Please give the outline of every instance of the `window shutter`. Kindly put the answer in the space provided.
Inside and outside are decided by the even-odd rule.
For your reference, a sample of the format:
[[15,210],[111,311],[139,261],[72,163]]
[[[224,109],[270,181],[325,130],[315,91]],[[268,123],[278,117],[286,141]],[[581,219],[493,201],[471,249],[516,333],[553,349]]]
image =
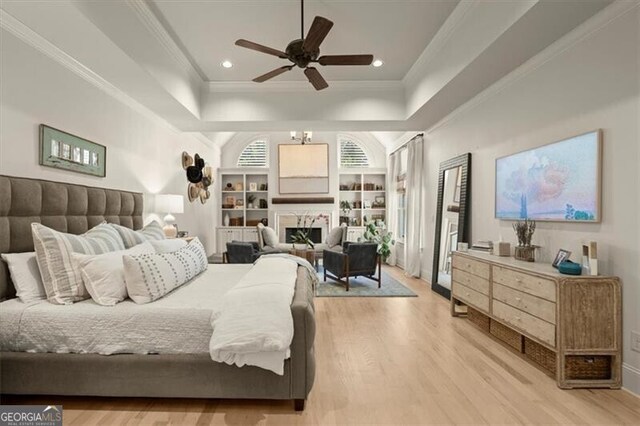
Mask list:
[[340,139],[340,162],[341,167],[369,167],[369,161],[368,157],[362,148],[354,141],[347,139]]
[[267,152],[267,140],[256,140],[247,145],[238,158],[237,167],[268,167],[267,161],[268,159]]

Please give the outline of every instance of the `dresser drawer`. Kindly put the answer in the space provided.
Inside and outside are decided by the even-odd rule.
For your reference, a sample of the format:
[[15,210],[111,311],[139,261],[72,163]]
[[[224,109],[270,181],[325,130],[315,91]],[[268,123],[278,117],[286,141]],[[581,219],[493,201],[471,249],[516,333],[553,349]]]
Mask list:
[[553,281],[545,279],[497,266],[493,266],[493,282],[522,291],[529,294],[554,302],[556,301],[556,286]]
[[524,333],[537,338],[555,348],[555,325],[551,324],[525,312],[519,310],[499,301],[494,299],[492,302],[492,312],[495,317],[516,328]]
[[452,280],[464,285],[465,286],[475,290],[485,295],[489,295],[489,282],[488,280],[471,274],[462,270],[457,269],[453,267],[452,276]]
[[472,274],[488,280],[490,275],[490,268],[489,264],[477,261],[458,255],[453,255],[453,267],[455,268]]
[[452,282],[452,293],[455,298],[464,302],[467,304],[487,313],[489,312],[489,297],[477,291],[463,285],[457,282]]
[[493,299],[498,300],[527,313],[556,325],[556,304],[547,300],[542,299],[514,289],[495,283],[493,287]]

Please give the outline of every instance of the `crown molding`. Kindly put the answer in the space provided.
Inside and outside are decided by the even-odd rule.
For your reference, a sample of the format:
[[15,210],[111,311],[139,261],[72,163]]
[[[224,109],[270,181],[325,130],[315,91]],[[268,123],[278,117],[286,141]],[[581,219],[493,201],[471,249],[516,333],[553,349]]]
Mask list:
[[[274,92],[301,92],[316,93],[315,89],[306,81],[273,81],[261,83],[257,83],[250,81],[208,81],[209,92],[218,93],[251,92],[255,93]],[[380,91],[403,90],[404,86],[400,80],[382,80],[378,81],[331,81],[328,90],[339,91]]]
[[428,45],[411,67],[402,80],[405,85],[422,77],[421,69],[423,68],[436,58],[437,54],[439,53],[459,27],[468,13],[478,6],[480,0],[461,0],[460,2],[449,16]]
[[533,72],[548,62],[602,29],[623,15],[640,6],[640,0],[617,0],[550,45],[542,51],[528,60],[523,64],[475,96],[425,131],[427,134],[432,133],[454,121],[463,114],[474,109]]
[[145,27],[156,39],[173,60],[192,77],[204,83],[207,79],[203,72],[191,60],[177,43],[145,0],[126,0],[126,4],[133,10],[138,18]]
[[111,96],[152,121],[162,125],[179,134],[180,130],[109,82],[93,71],[31,29],[13,16],[4,10],[0,8],[0,27],[47,56],[56,62],[94,86]]

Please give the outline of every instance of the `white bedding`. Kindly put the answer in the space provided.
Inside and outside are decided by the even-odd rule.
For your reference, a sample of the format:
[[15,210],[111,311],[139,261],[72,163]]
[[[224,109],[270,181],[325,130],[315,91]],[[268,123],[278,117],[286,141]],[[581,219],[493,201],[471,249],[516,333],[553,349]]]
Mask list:
[[225,294],[248,272],[252,265],[210,265],[206,271],[192,281],[159,300],[145,305],[136,305],[132,300],[126,300],[112,307],[99,306],[90,299],[70,305],[55,305],[45,301],[27,306],[16,298],[0,303],[0,349],[4,351],[113,354],[124,353],[147,354],[151,353],[172,354],[189,353],[193,354],[208,353],[212,334],[211,315]]

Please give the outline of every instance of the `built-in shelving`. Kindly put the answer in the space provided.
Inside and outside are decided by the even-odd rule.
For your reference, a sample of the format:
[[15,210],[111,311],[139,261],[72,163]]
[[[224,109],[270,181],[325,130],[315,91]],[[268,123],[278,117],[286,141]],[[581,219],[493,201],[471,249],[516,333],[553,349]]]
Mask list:
[[[386,221],[386,174],[383,172],[356,172],[347,171],[339,173],[339,197],[340,223],[347,221],[349,226],[363,226],[372,221],[379,223]],[[346,215],[342,208],[343,202],[347,202],[351,206]]]
[[[219,176],[221,213],[219,226],[226,227],[244,227],[257,225],[259,222],[268,223],[269,211],[269,199],[268,174],[263,172],[239,172],[235,171],[221,171]],[[227,215],[229,218],[229,224],[225,223]]]

